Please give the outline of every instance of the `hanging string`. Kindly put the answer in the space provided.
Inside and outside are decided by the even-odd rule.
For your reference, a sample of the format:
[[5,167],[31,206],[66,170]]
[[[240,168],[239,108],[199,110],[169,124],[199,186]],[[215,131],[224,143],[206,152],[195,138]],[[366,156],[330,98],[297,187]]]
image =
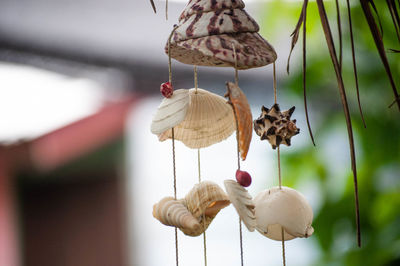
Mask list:
[[286,266],[285,251],[285,246],[284,233],[284,229],[281,225],[281,230],[282,246],[282,252],[283,262],[283,266]]
[[[206,238],[206,233],[204,230],[203,235],[203,247],[204,261],[204,265],[207,266],[207,257]],[[198,181],[200,184],[201,180],[201,172],[200,153],[200,149],[198,149],[197,152],[198,173]],[[197,94],[198,84],[197,71],[197,67],[195,64],[194,69],[194,78],[195,94]],[[205,225],[205,214],[204,212],[202,217],[203,225],[204,227]]]
[[[277,85],[276,74],[276,70],[275,61],[273,64],[273,77],[274,97],[274,101],[276,105],[277,103]],[[279,186],[280,191],[282,188],[281,174],[280,157],[280,146],[278,144],[277,150],[278,164],[278,168]],[[283,266],[286,266],[285,249],[284,230],[282,226],[281,225],[282,243],[282,250]]]
[[172,86],[172,65],[171,50],[171,41],[172,37],[174,34],[176,29],[178,28],[177,25],[174,25],[174,27],[168,39],[168,62],[169,78],[169,82]]
[[[172,146],[173,162],[173,166],[174,188],[174,195],[175,201],[177,198],[176,179],[176,169],[175,150],[175,141],[174,132],[174,128],[172,128]],[[175,243],[176,261],[176,266],[180,265],[179,264],[178,255],[178,238],[177,229],[175,226]]]
[[166,14],[165,13],[166,17],[166,20],[168,20],[168,0],[166,0],[166,6],[165,10]]
[[197,94],[198,90],[198,84],[197,71],[197,67],[198,66],[194,65],[194,80],[195,90],[195,94]]
[[[175,143],[174,128],[171,129],[172,133],[172,143],[173,163],[173,167],[174,187],[174,196],[175,200],[177,199],[176,178],[176,170],[175,149]],[[176,24],[168,39],[168,61],[169,81],[170,85],[172,85],[172,73],[171,52],[171,39],[174,33],[177,28]],[[176,226],[175,229],[175,244],[176,262],[176,266],[180,265],[179,264],[178,253],[178,234]],[[167,11],[168,3],[167,1],[166,12],[166,17],[167,15]]]
[[[238,121],[236,112],[234,108],[231,109],[233,109],[236,125],[236,130],[237,150],[237,154],[238,170],[240,170],[240,153],[239,142],[239,138]],[[240,217],[239,218],[239,228],[240,244],[240,248],[241,266],[245,265],[244,264],[243,259],[243,244],[242,229],[242,225]],[[238,85],[238,75],[237,60],[237,56],[236,49],[234,43],[232,43],[232,47],[235,65],[234,70],[235,68],[235,83],[237,87]]]

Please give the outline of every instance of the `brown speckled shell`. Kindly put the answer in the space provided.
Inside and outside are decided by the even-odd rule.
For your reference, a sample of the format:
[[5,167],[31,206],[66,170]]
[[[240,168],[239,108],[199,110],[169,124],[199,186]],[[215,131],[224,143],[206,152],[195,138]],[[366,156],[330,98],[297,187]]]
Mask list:
[[196,65],[211,66],[231,67],[235,66],[235,61],[233,55],[233,44],[237,53],[237,69],[246,69],[263,66],[271,63],[275,61],[277,57],[276,52],[270,44],[258,34],[259,26],[253,18],[243,10],[244,6],[243,1],[221,0],[191,0],[182,14],[180,18],[180,22],[173,35],[171,42],[171,51],[168,51],[168,43],[166,46],[166,53],[171,53],[171,57],[183,63]]

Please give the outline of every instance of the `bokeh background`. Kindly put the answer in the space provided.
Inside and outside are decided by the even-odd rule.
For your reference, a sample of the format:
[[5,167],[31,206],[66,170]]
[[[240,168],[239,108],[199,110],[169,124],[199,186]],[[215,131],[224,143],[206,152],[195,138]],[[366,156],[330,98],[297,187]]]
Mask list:
[[[152,217],[152,205],[163,197],[173,195],[171,141],[159,142],[150,131],[151,120],[162,97],[159,93],[159,85],[168,79],[167,57],[163,51],[166,40],[186,2],[182,0],[169,0],[169,21],[165,20],[164,1],[155,1],[158,11],[155,15],[148,1],[128,0],[34,0],[28,1],[0,0],[0,266],[70,266],[175,265],[174,230],[161,224]],[[307,26],[307,88],[310,118],[317,146],[313,146],[308,134],[305,119],[301,75],[301,37],[293,53],[290,76],[286,72],[286,63],[290,47],[290,37],[301,10],[302,2],[283,0],[275,1],[247,0],[245,9],[259,22],[262,34],[277,50],[278,100],[282,109],[297,106],[294,115],[302,133],[292,139],[292,146],[281,148],[283,184],[295,188],[304,194],[313,208],[315,234],[307,239],[296,239],[286,243],[287,265],[400,265],[400,129],[399,110],[387,107],[393,100],[392,92],[358,1],[351,1],[361,98],[367,128],[363,127],[358,109],[352,66],[348,24],[345,1],[340,0],[344,42],[343,71],[353,123],[358,168],[363,248],[356,248],[353,187],[346,128],[334,72],[325,42],[315,1],[309,3]],[[238,218],[233,206],[229,206],[220,212],[207,231],[208,265],[240,265]],[[278,183],[276,152],[254,135],[249,154],[242,167],[254,177],[249,192],[253,195]],[[202,179],[214,181],[223,187],[223,179],[233,179],[236,168],[236,138],[232,136],[225,141],[200,151]],[[271,106],[273,102],[272,79],[272,65],[267,67],[239,72],[239,83],[251,105],[253,117],[258,117],[261,105]],[[244,256],[246,265],[282,265],[281,244],[244,229]],[[183,197],[197,181],[197,152],[177,142],[178,197]],[[198,67],[199,86],[223,96],[226,82],[233,80],[233,69]],[[179,233],[180,265],[204,265],[202,237],[190,238]],[[376,1],[384,31],[383,38],[387,48],[400,49],[391,19],[383,1]],[[193,88],[193,68],[173,60],[173,79],[175,88]],[[400,84],[400,54],[387,52],[396,82]],[[325,1],[333,33],[337,37],[336,18],[334,1]]]

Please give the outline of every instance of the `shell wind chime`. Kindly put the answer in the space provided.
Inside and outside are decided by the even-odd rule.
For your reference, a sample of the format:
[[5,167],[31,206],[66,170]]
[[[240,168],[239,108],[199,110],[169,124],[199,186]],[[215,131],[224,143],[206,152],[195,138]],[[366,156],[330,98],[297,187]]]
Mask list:
[[[206,239],[206,231],[219,212],[231,203],[238,213],[241,257],[241,265],[244,265],[242,238],[242,221],[250,232],[257,231],[266,237],[283,242],[298,237],[308,237],[314,232],[311,224],[313,216],[311,208],[304,197],[298,191],[280,186],[260,192],[254,200],[245,187],[251,186],[252,178],[248,172],[241,170],[240,161],[246,159],[249,152],[253,128],[262,140],[268,139],[274,149],[278,147],[278,162],[279,160],[279,144],[291,145],[291,137],[299,133],[295,120],[290,120],[295,107],[281,113],[276,100],[271,110],[263,107],[261,116],[253,122],[250,106],[246,97],[238,84],[238,70],[260,67],[270,64],[275,62],[277,55],[273,47],[258,33],[259,27],[257,23],[244,9],[245,5],[242,0],[190,0],[180,16],[178,25],[174,26],[164,50],[169,56],[169,81],[160,85],[160,91],[164,98],[156,111],[151,124],[151,131],[161,141],[172,139],[172,153],[174,184],[174,197],[165,197],[153,206],[153,216],[164,225],[175,227],[175,239],[176,265],[178,265],[178,229],[188,236],[196,237],[203,234],[204,248],[204,262],[207,266]],[[236,172],[236,180],[228,179],[224,181],[226,192],[214,182],[201,180],[200,169],[200,149],[219,143],[229,137],[236,130],[238,168]],[[175,147],[175,140],[181,141],[188,148],[198,150],[198,181],[183,199],[177,199]],[[234,67],[234,82],[227,82],[226,99],[208,90],[197,88],[197,66],[224,67]],[[194,88],[173,90],[171,63],[172,58],[182,63],[194,65]]]

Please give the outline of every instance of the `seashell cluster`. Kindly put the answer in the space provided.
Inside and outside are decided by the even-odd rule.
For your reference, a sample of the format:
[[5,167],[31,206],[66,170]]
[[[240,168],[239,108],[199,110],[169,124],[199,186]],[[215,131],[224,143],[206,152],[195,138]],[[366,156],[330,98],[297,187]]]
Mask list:
[[280,144],[291,145],[291,137],[298,134],[300,131],[300,129],[296,127],[296,120],[290,120],[291,116],[295,110],[294,106],[288,110],[281,112],[278,104],[275,104],[269,109],[264,106],[263,105],[261,109],[262,113],[258,119],[254,120],[254,129],[257,135],[261,137],[261,141],[267,139],[271,144],[273,149],[276,149]]
[[314,231],[312,226],[313,214],[311,207],[304,196],[296,190],[282,186],[280,190],[279,186],[260,192],[254,199],[256,221],[257,225],[256,229],[262,234],[267,237],[274,240],[282,240],[282,226],[284,230],[284,240],[290,240],[299,237],[310,237]]
[[219,211],[229,205],[230,203],[229,199],[225,192],[216,184],[210,181],[204,181],[195,185],[185,197],[184,199],[178,200],[168,197],[163,199],[153,207],[153,216],[165,225],[178,227],[184,234],[191,236],[197,236],[203,233],[208,227]]
[[151,127],[152,133],[157,134],[161,142],[172,137],[172,128],[174,128],[174,138],[184,143],[187,147],[195,149],[207,147],[228,138],[235,131],[235,120],[232,108],[223,97],[199,88],[200,89],[180,90],[176,90],[171,98],[163,100],[157,111],[153,119]]
[[235,208],[240,218],[243,222],[249,231],[253,232],[255,230],[256,224],[255,212],[254,209],[255,207],[251,196],[245,188],[238,183],[233,180],[225,180],[224,183],[228,196],[231,202]]
[[171,54],[171,57],[183,63],[196,65],[211,66],[234,67],[235,63],[233,47],[234,45],[237,55],[237,69],[246,69],[263,66],[271,63],[275,61],[277,57],[276,53],[271,45],[258,34],[259,27],[255,20],[244,10],[245,4],[240,0],[190,0],[180,17],[178,27],[174,30],[171,42],[171,51],[168,51],[168,42],[166,46],[166,52]]
[[252,116],[249,104],[245,95],[237,85],[231,82],[227,82],[226,86],[228,91],[225,96],[229,98],[229,102],[232,106],[234,110],[234,114],[237,122],[237,129],[238,135],[239,149],[242,160],[245,160],[248,152],[252,136],[252,126],[253,128]]

